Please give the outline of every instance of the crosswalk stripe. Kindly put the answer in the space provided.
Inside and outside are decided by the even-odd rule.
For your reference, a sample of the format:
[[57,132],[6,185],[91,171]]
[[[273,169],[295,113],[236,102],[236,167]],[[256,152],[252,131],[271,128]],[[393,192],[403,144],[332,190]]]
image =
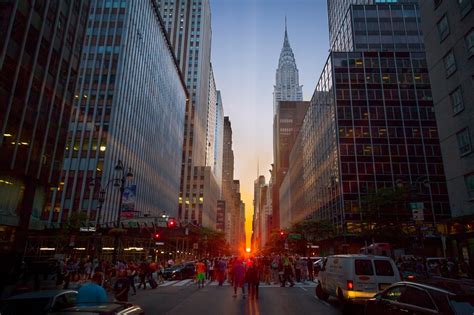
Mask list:
[[[166,286],[171,286],[175,287],[188,286],[195,285],[194,280],[192,279],[185,279],[187,280],[183,280],[179,281],[180,280],[167,281],[163,284],[160,285],[161,287]],[[304,283],[295,283],[295,287],[306,288],[312,288],[316,287],[316,283],[312,282],[308,282]],[[267,284],[261,283],[259,287],[262,288],[276,288],[280,287],[280,284]],[[214,281],[210,282],[206,282],[205,286],[209,286],[213,287],[218,286],[218,282],[217,281]],[[227,281],[223,283],[223,286],[228,287],[232,285]]]
[[174,280],[172,281],[166,282],[160,285],[161,287],[166,286],[170,286],[175,284],[179,282],[178,280]]
[[185,280],[179,281],[179,282],[173,285],[174,286],[183,286],[188,284],[194,280],[192,279],[187,279]]

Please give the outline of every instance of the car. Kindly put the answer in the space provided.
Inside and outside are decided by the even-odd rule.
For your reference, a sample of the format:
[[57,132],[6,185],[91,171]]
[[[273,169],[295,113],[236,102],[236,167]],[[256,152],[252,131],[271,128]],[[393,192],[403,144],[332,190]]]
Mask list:
[[372,299],[367,300],[364,311],[366,315],[379,314],[389,315],[398,314],[436,314],[451,315],[474,314],[474,295],[461,291],[456,292],[455,290],[447,289],[436,286],[411,282],[399,282],[392,285],[376,295]]
[[331,295],[337,298],[342,302],[364,303],[367,299],[372,298],[375,294],[396,282],[400,281],[400,274],[394,262],[391,257],[355,254],[348,254],[346,255],[335,255],[325,258],[323,266],[318,276],[318,283],[315,289],[317,297],[322,300],[327,300]]
[[194,277],[196,268],[194,262],[189,262],[181,264],[180,264],[167,268],[164,269],[163,274],[163,278],[166,280],[180,280],[192,278]]
[[105,315],[145,315],[144,310],[137,305],[132,304],[128,303],[107,303],[107,304],[76,306],[64,309],[60,311],[48,313],[48,315],[92,315],[96,314]]
[[12,315],[25,314],[38,315],[49,314],[50,312],[62,310],[75,305],[77,291],[73,290],[46,290],[42,291],[38,291],[25,293],[13,296],[4,300],[0,309],[0,315]]

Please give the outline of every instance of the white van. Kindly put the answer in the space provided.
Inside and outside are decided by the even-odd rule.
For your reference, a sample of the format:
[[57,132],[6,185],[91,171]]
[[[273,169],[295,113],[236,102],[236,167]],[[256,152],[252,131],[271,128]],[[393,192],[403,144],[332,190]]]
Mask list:
[[340,255],[328,256],[325,260],[322,268],[318,276],[319,282],[316,288],[316,294],[321,300],[326,300],[331,296],[337,297],[340,301],[362,302],[374,296],[374,295],[392,284],[401,280],[399,272],[393,260],[389,257],[384,256],[362,255]]

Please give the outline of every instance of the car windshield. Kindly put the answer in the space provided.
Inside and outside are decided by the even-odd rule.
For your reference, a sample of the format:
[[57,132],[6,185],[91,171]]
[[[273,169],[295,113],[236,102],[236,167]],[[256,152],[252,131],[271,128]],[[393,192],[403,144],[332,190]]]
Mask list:
[[0,314],[3,315],[8,315],[29,314],[33,315],[36,314],[43,314],[47,307],[50,300],[49,298],[39,298],[35,299],[17,299],[7,300],[1,309]]
[[455,314],[474,314],[474,296],[462,296],[456,295],[458,296],[453,296],[449,298],[449,303],[452,309],[454,310]]

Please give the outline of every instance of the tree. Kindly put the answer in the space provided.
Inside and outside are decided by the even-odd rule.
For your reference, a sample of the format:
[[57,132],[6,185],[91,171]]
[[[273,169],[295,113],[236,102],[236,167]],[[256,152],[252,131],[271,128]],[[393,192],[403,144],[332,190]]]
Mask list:
[[289,230],[293,233],[297,233],[303,235],[304,239],[308,241],[316,241],[331,238],[335,236],[335,228],[333,224],[326,220],[322,220],[311,219],[307,220],[304,220],[294,223]]
[[405,187],[397,187],[395,188],[383,188],[369,194],[361,198],[361,206],[360,210],[362,223],[361,237],[365,239],[383,241],[394,243],[405,241],[409,236],[407,231],[403,224],[411,214],[408,209],[408,204],[410,196],[410,191]]

